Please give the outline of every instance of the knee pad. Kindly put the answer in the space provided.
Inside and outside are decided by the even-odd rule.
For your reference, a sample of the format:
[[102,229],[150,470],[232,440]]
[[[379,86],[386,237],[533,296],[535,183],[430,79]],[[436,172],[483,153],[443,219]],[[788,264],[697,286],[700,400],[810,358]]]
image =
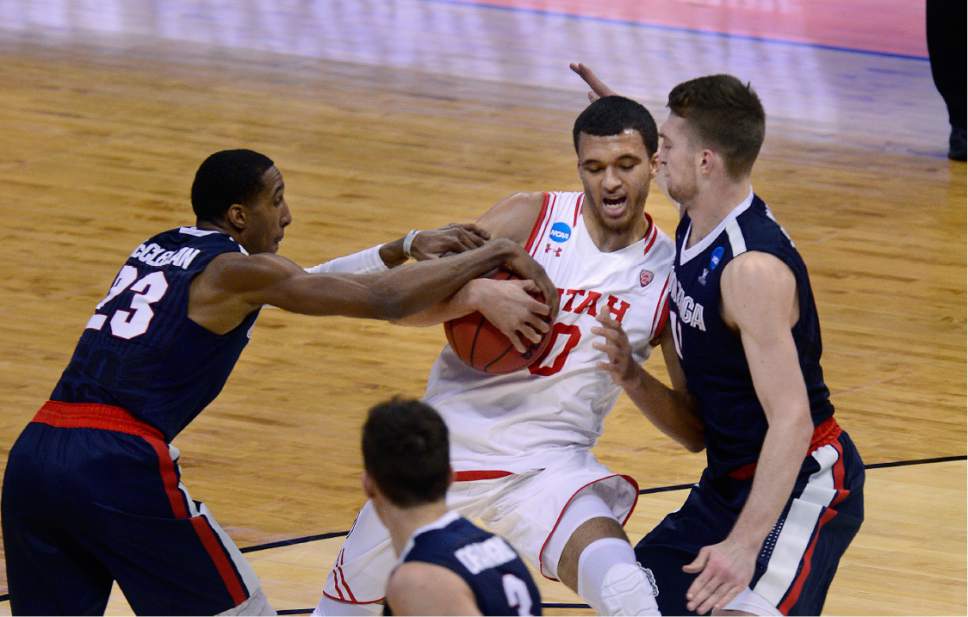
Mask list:
[[604,613],[608,615],[660,615],[655,598],[659,592],[652,572],[638,564],[619,563],[612,566],[606,574],[602,584],[601,595]]

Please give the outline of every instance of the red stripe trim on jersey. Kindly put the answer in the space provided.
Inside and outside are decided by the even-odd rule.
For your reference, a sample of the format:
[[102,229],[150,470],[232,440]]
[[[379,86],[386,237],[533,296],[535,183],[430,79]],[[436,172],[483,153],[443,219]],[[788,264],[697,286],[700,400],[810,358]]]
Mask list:
[[[808,450],[808,456],[816,450],[826,445],[832,445],[840,451],[838,440],[842,430],[837,423],[833,416],[831,416],[816,426]],[[746,480],[750,479],[754,476],[756,468],[756,463],[754,462],[735,469],[729,472],[728,476],[737,480]]]
[[845,476],[842,447],[839,441],[832,444],[838,453],[838,459],[833,468],[834,487],[837,492],[837,495],[821,516],[816,530],[809,546],[803,557],[801,570],[783,601],[777,609],[786,616],[799,599],[812,567],[812,557],[822,529],[825,525],[836,517],[838,513],[832,506],[840,502],[849,495],[850,491],[846,490],[844,483]]
[[48,400],[38,411],[32,421],[60,428],[85,428],[105,430],[133,435],[164,442],[164,436],[158,429],[139,419],[123,408],[95,403],[72,403]]
[[342,585],[349,597],[349,602],[358,603],[348,584],[342,569],[344,554],[343,548],[341,550],[335,571],[337,572],[335,577],[337,585],[337,590],[339,593],[339,585],[341,579],[342,581]]
[[459,471],[454,473],[454,481],[459,482],[494,479],[505,477],[512,475],[512,472],[499,470],[471,470],[467,471]]
[[576,227],[578,219],[582,211],[583,203],[585,194],[581,193],[576,201],[574,212],[573,223],[572,227]]
[[528,240],[525,246],[526,251],[530,253],[538,234],[539,229],[547,212],[550,197],[550,193],[545,193],[540,211],[534,223]]
[[658,232],[656,227],[650,215],[646,212],[643,213],[649,225],[644,237],[646,238],[645,246],[643,251],[643,255],[647,254],[654,244],[657,238]]
[[[541,228],[540,232],[536,238],[543,237],[554,216],[554,210],[558,196],[557,194],[547,194],[550,196],[550,200],[548,204],[547,213]],[[536,241],[531,251],[531,256],[534,257],[536,253],[539,242]]]
[[354,604],[358,605],[371,604],[383,603],[386,597],[382,597],[376,600],[368,601],[351,601],[338,597],[328,594],[324,588],[323,595],[326,597],[334,601],[341,602],[345,604]]
[[225,552],[224,548],[211,527],[206,517],[202,516],[191,517],[191,523],[203,546],[213,562],[236,607],[248,599],[248,595],[234,567]]
[[659,317],[659,323],[653,336],[650,340],[650,345],[654,347],[659,345],[663,334],[668,322],[669,310],[669,298],[667,297],[663,304],[661,313]]
[[547,545],[561,521],[562,516],[576,496],[588,487],[592,485],[615,477],[619,477],[625,480],[633,487],[634,499],[625,518],[621,521],[621,525],[624,527],[634,511],[637,504],[639,493],[639,487],[635,479],[630,476],[622,474],[612,474],[592,481],[577,489],[567,501],[562,509],[559,513],[554,525],[542,545],[538,555],[539,560],[538,569],[542,576],[553,581],[558,581],[559,579],[551,577],[544,573],[543,564],[543,557],[544,551]]
[[660,337],[668,319],[670,305],[669,304],[670,297],[666,294],[671,278],[671,272],[666,278],[660,296],[665,298],[663,302],[657,304],[654,313],[652,322],[653,326],[652,332],[653,332],[650,344],[653,346],[657,345]]

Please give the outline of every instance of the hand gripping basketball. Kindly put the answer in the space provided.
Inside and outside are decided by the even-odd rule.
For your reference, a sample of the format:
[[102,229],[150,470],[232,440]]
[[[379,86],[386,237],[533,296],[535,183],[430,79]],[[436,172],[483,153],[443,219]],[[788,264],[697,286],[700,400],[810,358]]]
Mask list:
[[[527,347],[523,353],[516,350],[510,340],[480,312],[474,312],[462,317],[446,322],[444,328],[449,343],[458,357],[472,368],[491,374],[504,374],[527,368],[541,357],[550,341],[550,328],[541,335],[541,339],[535,343],[525,340]],[[499,269],[487,278],[498,280],[522,280],[519,276],[507,270]],[[543,303],[545,299],[539,291],[531,295],[538,301]]]

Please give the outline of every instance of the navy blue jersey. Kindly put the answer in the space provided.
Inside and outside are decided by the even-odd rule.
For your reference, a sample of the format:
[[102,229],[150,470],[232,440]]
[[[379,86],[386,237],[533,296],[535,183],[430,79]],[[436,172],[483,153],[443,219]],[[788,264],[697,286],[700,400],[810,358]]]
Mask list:
[[144,242],[133,251],[119,272],[107,295],[98,305],[78,343],[72,358],[51,396],[52,401],[99,403],[121,407],[161,431],[167,441],[171,441],[221,390],[248,339],[248,333],[259,312],[254,311],[229,333],[217,335],[191,321],[187,315],[190,283],[213,259],[224,252],[245,252],[236,241],[224,233],[184,227],[160,233]]
[[[479,609],[483,615],[541,615],[541,602],[538,590],[527,568],[518,555],[502,537],[484,531],[456,513],[450,512],[436,522],[417,531],[401,555],[401,562],[425,562],[449,569],[462,578],[473,592]],[[387,603],[384,613],[392,616],[392,607]]]
[[688,215],[682,218],[676,232],[676,258],[671,289],[670,324],[691,394],[696,398],[705,427],[705,437],[709,470],[715,478],[757,460],[768,426],[766,417],[757,397],[740,337],[724,323],[721,313],[720,277],[731,259],[749,250],[773,254],[789,267],[796,279],[800,317],[792,331],[808,395],[814,426],[834,414],[820,364],[822,346],[818,317],[806,267],[794,245],[761,199],[754,195],[735,209],[711,232],[693,247],[685,248],[692,224]]

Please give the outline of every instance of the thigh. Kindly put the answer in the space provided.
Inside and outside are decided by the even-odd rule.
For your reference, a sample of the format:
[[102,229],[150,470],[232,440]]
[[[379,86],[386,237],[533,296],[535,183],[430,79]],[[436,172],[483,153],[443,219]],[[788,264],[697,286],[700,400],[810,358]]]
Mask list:
[[7,580],[11,601],[11,609],[14,614],[102,614],[106,607],[112,583],[112,576],[91,553],[76,543],[72,537],[73,517],[59,498],[61,494],[43,472],[48,457],[45,445],[56,449],[59,441],[54,428],[30,424],[10,452],[3,485],[2,506],[3,541]]
[[810,456],[817,462],[803,478],[799,478],[793,498],[767,541],[767,545],[761,553],[758,569],[762,574],[752,585],[753,589],[785,614],[818,614],[823,606],[827,591],[843,555],[862,524],[864,516],[864,465],[848,435],[844,432],[837,441],[817,449]]
[[[545,576],[555,581],[556,571],[543,561],[543,550],[558,525],[565,510],[575,496],[585,491],[593,492],[602,499],[615,519],[623,524],[631,514],[638,496],[637,484],[629,477],[615,474],[599,463],[590,452],[582,451],[568,454],[550,462],[545,469],[524,475],[519,479],[495,485],[484,507],[479,498],[474,501],[475,508],[464,515],[477,516],[488,529],[503,536],[529,561]],[[455,490],[471,491],[471,487]]]
[[[232,540],[222,529],[204,503],[192,500],[181,480],[177,449],[139,437],[120,434],[118,441],[128,452],[126,457],[100,457],[88,466],[93,478],[112,478],[115,490],[107,490],[102,486],[92,490],[96,497],[85,512],[87,534],[77,540],[111,571],[134,611],[140,614],[213,614],[227,611],[244,603],[260,588],[258,579]],[[147,447],[148,453],[138,457],[130,456],[133,446]]]
[[327,578],[324,588],[324,595],[334,601],[356,604],[369,604],[383,601],[388,577],[397,561],[391,543],[389,533],[380,521],[372,504],[369,500],[360,511],[336,558],[334,565]]
[[668,515],[635,546],[636,559],[644,566],[653,572],[659,592],[656,598],[661,614],[682,615],[692,614],[686,607],[686,592],[697,575],[682,572],[683,566],[693,561],[702,547],[722,541],[728,534],[735,520],[735,515],[701,485],[692,488],[683,506],[678,510]]

